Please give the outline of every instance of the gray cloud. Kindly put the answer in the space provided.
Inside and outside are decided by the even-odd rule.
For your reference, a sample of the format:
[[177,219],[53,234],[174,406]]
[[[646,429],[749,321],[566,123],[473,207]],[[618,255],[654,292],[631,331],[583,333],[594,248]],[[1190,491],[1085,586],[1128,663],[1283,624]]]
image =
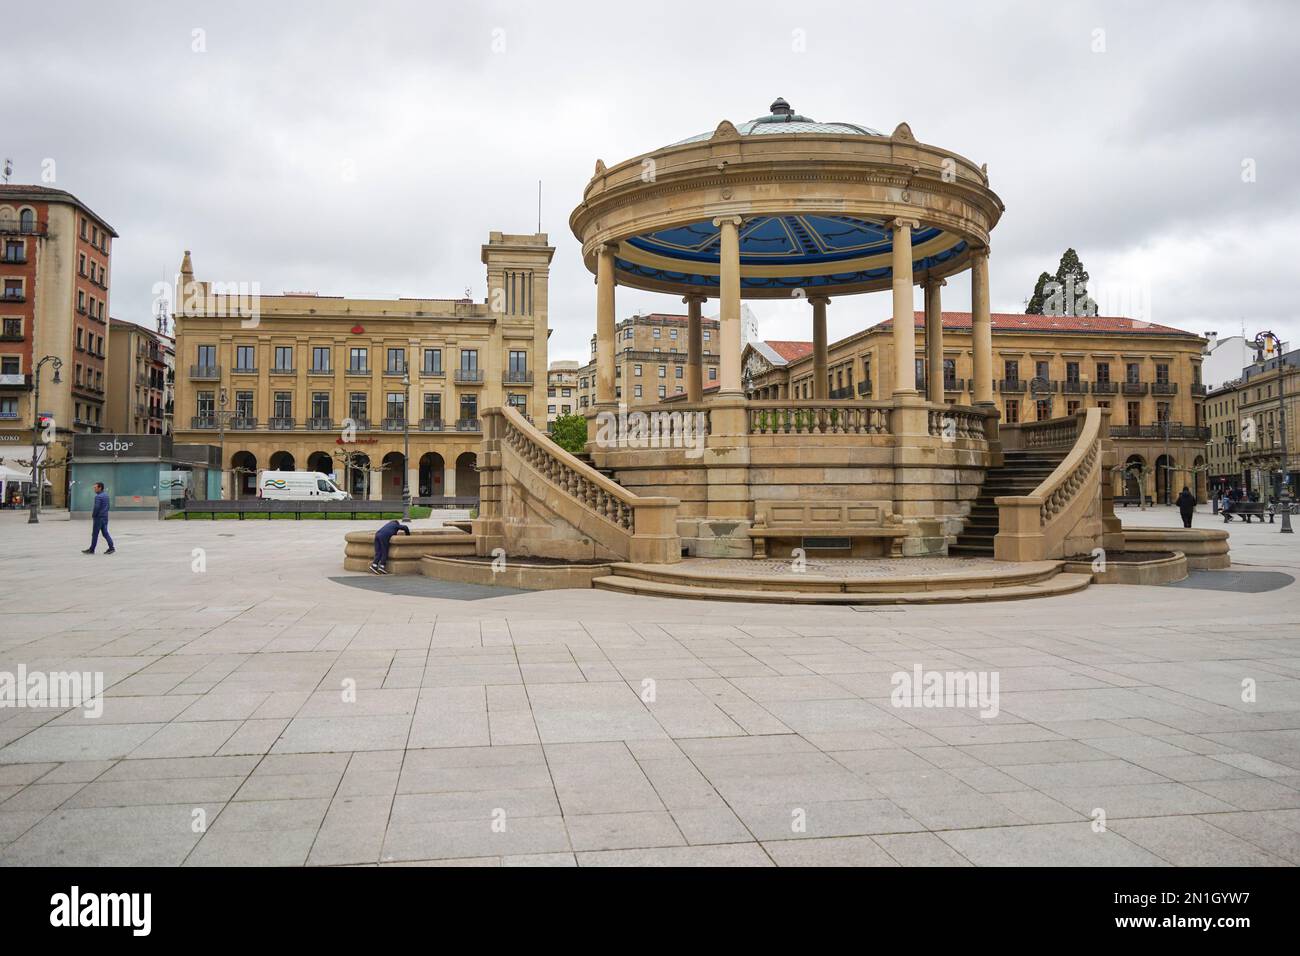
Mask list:
[[[43,158],[57,160],[58,185],[77,194],[118,228],[112,306],[117,317],[148,322],[153,283],[173,271],[186,247],[204,278],[258,281],[266,292],[303,288],[344,295],[458,296],[466,286],[484,294],[478,248],[490,230],[529,231],[536,226],[536,183],[544,179],[543,225],[557,247],[551,290],[552,357],[587,357],[595,294],[566,223],[598,156],[610,163],[763,111],[778,94],[817,119],[855,121],[886,131],[906,120],[918,136],[986,163],[1008,211],[994,234],[992,289],[995,308],[1015,309],[1067,245],[1078,247],[1096,282],[1149,283],[1156,320],[1198,329],[1273,328],[1300,340],[1300,317],[1286,285],[1296,271],[1287,239],[1300,232],[1300,128],[1293,103],[1299,16],[1294,4],[991,3],[452,4],[387,3],[51,3],[6,11],[7,69],[27,94],[8,101],[4,151],[16,161],[15,181],[38,181]],[[842,335],[889,314],[889,297],[876,295],[838,301],[830,312],[831,334]],[[771,337],[808,338],[807,306],[757,303],[763,333]],[[671,297],[620,290],[619,311],[679,309]],[[968,308],[968,284],[957,277],[945,291],[949,308]],[[1257,162],[1257,182],[1241,182],[1241,162]],[[194,30],[202,30],[207,52],[193,52]],[[1094,52],[1095,30],[1104,30],[1105,52]]]

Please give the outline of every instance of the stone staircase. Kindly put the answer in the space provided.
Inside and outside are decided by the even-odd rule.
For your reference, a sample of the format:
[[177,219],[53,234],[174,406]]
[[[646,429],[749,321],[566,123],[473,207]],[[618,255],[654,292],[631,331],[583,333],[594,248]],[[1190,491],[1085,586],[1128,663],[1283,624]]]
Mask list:
[[972,505],[970,515],[956,543],[948,548],[949,556],[978,557],[994,557],[994,539],[999,529],[998,509],[994,499],[1000,496],[1026,496],[1055,470],[1065,456],[1066,450],[1034,450],[1030,451],[1009,451],[1005,453],[1003,465],[987,472],[979,495]]

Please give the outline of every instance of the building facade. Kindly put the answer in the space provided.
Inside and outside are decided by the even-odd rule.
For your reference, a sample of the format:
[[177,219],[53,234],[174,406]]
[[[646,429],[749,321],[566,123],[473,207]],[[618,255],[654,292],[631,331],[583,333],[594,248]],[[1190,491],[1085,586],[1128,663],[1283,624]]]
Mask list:
[[574,414],[578,406],[579,363],[575,360],[558,360],[550,363],[547,372],[547,406],[546,425],[548,432],[557,418]]
[[1237,396],[1238,412],[1240,423],[1237,451],[1246,489],[1257,492],[1264,500],[1273,500],[1281,496],[1284,475],[1294,495],[1300,462],[1297,452],[1298,440],[1297,417],[1300,389],[1300,350],[1293,350],[1272,358],[1263,358],[1243,370]]
[[[992,313],[993,399],[1004,424],[1054,419],[1096,406],[1111,409],[1111,429],[1125,473],[1114,475],[1116,495],[1137,496],[1139,485],[1152,499],[1165,500],[1167,486],[1174,497],[1184,483],[1205,500],[1209,432],[1204,413],[1205,391],[1200,375],[1204,339],[1190,332],[1119,317],[1064,317]],[[892,319],[833,343],[827,351],[827,395],[833,399],[882,400],[895,380]],[[815,390],[812,343],[768,343],[793,354],[794,346],[805,345],[809,354],[779,365],[754,346],[747,347],[743,361],[751,398],[812,399]],[[975,404],[970,313],[943,312],[943,397],[952,404]],[[915,387],[923,394],[929,391],[923,335],[924,312],[916,312]]]
[[1207,448],[1208,482],[1211,491],[1220,491],[1236,487],[1244,487],[1246,481],[1238,454],[1241,434],[1241,425],[1238,405],[1241,381],[1239,377],[1208,392],[1205,403],[1205,411],[1209,437]]
[[[615,326],[616,345],[614,356],[615,394],[617,401],[630,407],[649,405],[688,393],[688,315],[653,313],[631,316]],[[700,322],[702,343],[701,379],[703,392],[717,388],[719,357],[717,350],[719,324],[717,319],[702,318]],[[596,339],[593,335],[591,361],[578,370],[578,414],[595,407],[597,384]]]
[[255,496],[259,470],[311,470],[334,475],[339,485],[358,498],[401,499],[404,477],[413,497],[476,497],[478,492],[477,456],[482,435],[481,409],[509,404],[528,417],[541,420],[547,397],[546,370],[549,265],[554,252],[545,234],[519,235],[494,232],[480,250],[488,284],[486,298],[369,300],[299,294],[259,297],[255,314],[195,277],[188,251],[182,265],[175,311],[177,367],[177,442],[219,445],[226,476],[225,497]]
[[[52,506],[67,505],[67,464],[73,434],[101,432],[106,426],[106,391],[108,379],[108,329],[112,244],[118,233],[72,194],[61,190],[31,185],[0,185],[0,458],[30,460],[34,416],[38,412],[53,419],[51,446],[43,453]],[[39,408],[35,407],[38,365],[49,355],[39,374]],[[57,384],[53,359],[59,361]]]
[[156,435],[172,434],[173,384],[168,378],[174,375],[174,343],[171,338],[137,324],[110,317],[108,359],[113,372],[109,379],[106,401],[106,417],[109,430],[114,433]]

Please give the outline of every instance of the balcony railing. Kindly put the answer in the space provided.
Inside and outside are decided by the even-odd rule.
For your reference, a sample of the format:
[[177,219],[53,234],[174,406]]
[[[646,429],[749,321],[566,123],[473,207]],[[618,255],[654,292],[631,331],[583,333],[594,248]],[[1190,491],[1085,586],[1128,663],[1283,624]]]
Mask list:
[[394,417],[387,417],[382,420],[382,429],[385,431],[402,431],[406,424],[407,419],[403,417],[402,418]]
[[254,417],[236,417],[231,418],[229,428],[233,430],[255,430],[257,427],[258,419]]
[[422,418],[419,422],[418,427],[420,431],[427,432],[440,432],[444,430],[444,424],[442,419],[438,418]]
[[1122,384],[1122,393],[1126,395],[1143,395],[1147,394],[1148,388],[1148,383],[1142,382],[1133,382],[1127,381]]
[[1077,380],[1067,380],[1061,383],[1061,390],[1063,394],[1086,394],[1088,390],[1087,383]]
[[346,375],[370,375],[370,369],[366,366],[350,366],[346,370]]
[[1102,394],[1110,395],[1118,393],[1118,383],[1111,381],[1098,381],[1093,383],[1092,390],[1094,394]]
[[869,379],[858,383],[856,388],[858,396],[870,396],[872,392],[872,384]]
[[1038,394],[1050,394],[1059,391],[1061,383],[1057,380],[1053,380],[1040,378],[1035,378],[1030,381],[1029,385],[1031,393]]
[[1000,392],[1019,393],[1024,393],[1027,389],[1027,382],[1024,380],[1001,379],[998,383]]
[[272,368],[270,373],[273,375],[292,375],[296,374],[296,369],[293,367],[286,367],[278,366]]
[[[1166,435],[1166,423],[1155,423],[1142,425],[1112,425],[1110,431],[1111,436],[1117,438],[1135,438],[1163,440]],[[1172,440],[1209,441],[1210,436],[1210,427],[1190,425],[1174,422],[1168,424],[1168,437]]]
[[28,261],[27,257],[23,255],[6,254],[0,257],[0,263],[7,264],[26,264]]
[[1207,388],[1206,384],[1196,383],[1191,384],[1191,395],[1198,397],[1203,397],[1207,395]]
[[837,400],[849,399],[853,397],[853,391],[852,387],[842,387],[833,389],[828,392],[828,399]]
[[191,429],[216,429],[218,426],[215,416],[193,416],[191,419]]
[[1177,393],[1177,382],[1156,382],[1151,385],[1151,391],[1153,395],[1173,395]]
[[217,366],[192,365],[190,368],[190,379],[198,381],[219,381],[221,377],[221,368]]
[[454,381],[458,384],[482,384],[483,380],[483,371],[480,369],[474,369],[458,368],[455,372]]
[[482,432],[481,420],[477,418],[471,418],[469,419],[459,419],[456,423],[456,431],[461,432]]
[[268,427],[272,430],[292,430],[295,426],[295,418],[288,416],[277,416],[268,419]]
[[959,393],[964,390],[966,383],[965,379],[955,378],[945,378],[943,388],[946,393]]
[[333,419],[326,417],[312,417],[307,420],[307,429],[325,431],[332,430],[334,426]]
[[26,301],[26,296],[24,292],[15,290],[11,290],[5,289],[0,295],[0,301],[7,302],[22,303]]
[[386,376],[399,376],[407,374],[408,368],[404,366],[386,366],[383,374]]
[[231,370],[232,374],[240,374],[244,375],[257,374],[257,370],[256,366],[246,366],[236,365]]
[[368,417],[354,417],[349,418],[356,430],[361,431],[365,431],[370,430],[371,426]]
[[26,223],[16,220],[0,219],[0,234],[21,235],[30,235],[43,236],[47,234],[47,228],[46,224],[35,222]]
[[8,374],[0,374],[0,388],[8,390],[30,390],[32,386],[32,377],[30,373],[12,373]]
[[308,369],[308,375],[333,375],[333,370],[329,367],[313,366]]
[[508,384],[533,384],[533,374],[530,370],[524,369],[508,369],[503,372],[503,383]]
[[436,367],[429,366],[421,367],[420,375],[426,377],[442,377],[446,374],[444,368],[440,366]]
[[24,341],[24,337],[22,333],[0,333],[0,342],[20,342]]

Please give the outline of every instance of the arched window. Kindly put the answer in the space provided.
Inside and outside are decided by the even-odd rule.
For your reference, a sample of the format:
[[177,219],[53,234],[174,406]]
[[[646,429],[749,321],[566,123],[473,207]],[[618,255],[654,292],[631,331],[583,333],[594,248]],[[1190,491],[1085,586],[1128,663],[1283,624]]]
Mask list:
[[19,221],[21,232],[32,232],[35,228],[35,212],[30,208],[25,208],[20,211]]

